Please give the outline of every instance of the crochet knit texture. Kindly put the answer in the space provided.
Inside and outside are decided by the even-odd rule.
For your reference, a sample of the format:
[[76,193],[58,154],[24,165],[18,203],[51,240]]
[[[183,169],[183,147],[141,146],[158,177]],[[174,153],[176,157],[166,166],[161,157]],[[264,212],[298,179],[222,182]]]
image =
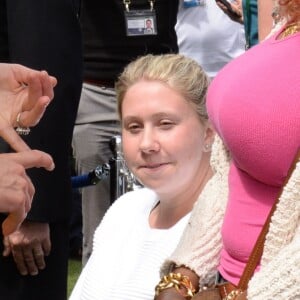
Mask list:
[[[267,235],[261,262],[261,268],[259,272],[255,273],[248,286],[247,295],[248,300],[286,299],[293,300],[300,300],[300,180],[300,162],[298,162],[290,179],[284,188],[275,212],[271,220],[269,231]],[[161,276],[169,273],[175,265],[185,265],[196,272],[200,278],[199,284],[200,288],[214,283],[222,245],[221,236],[221,229],[228,193],[227,178],[229,167],[229,156],[218,137],[214,144],[211,161],[216,173],[207,184],[200,197],[196,203],[190,219],[176,250],[161,268]]]

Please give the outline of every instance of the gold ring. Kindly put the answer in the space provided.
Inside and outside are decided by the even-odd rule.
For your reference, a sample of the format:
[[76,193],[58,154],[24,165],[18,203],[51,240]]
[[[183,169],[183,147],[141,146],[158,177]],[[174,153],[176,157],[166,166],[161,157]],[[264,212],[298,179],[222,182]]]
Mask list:
[[30,133],[30,129],[29,127],[25,127],[22,125],[20,120],[21,116],[21,112],[19,112],[16,119],[16,122],[18,126],[16,129],[16,132],[20,135],[28,135]]

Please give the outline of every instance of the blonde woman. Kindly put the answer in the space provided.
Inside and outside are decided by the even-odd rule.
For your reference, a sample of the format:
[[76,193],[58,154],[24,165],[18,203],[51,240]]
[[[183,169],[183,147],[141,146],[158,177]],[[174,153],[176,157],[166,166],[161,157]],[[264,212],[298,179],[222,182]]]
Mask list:
[[95,232],[93,252],[72,293],[70,300],[109,300],[140,300],[153,299],[155,286],[159,278],[159,269],[161,264],[174,250],[184,228],[187,224],[193,206],[213,172],[210,165],[210,153],[214,136],[214,132],[208,121],[205,104],[207,87],[209,82],[208,78],[199,65],[193,60],[180,55],[171,54],[158,56],[146,55],[129,64],[120,77],[116,85],[119,112],[122,128],[122,141],[125,161],[132,172],[145,187],[121,196],[111,207]]

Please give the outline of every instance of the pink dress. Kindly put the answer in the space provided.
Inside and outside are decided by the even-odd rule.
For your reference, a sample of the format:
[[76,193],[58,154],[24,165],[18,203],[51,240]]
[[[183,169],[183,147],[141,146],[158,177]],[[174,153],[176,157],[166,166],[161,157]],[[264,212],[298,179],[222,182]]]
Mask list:
[[237,284],[262,226],[286,176],[290,165],[300,145],[300,33],[278,41],[275,36],[252,48],[223,68],[212,82],[208,92],[207,105],[209,115],[217,131],[230,151],[233,159],[230,169],[229,180],[229,199],[222,229],[223,247],[219,270],[225,278],[233,283]]

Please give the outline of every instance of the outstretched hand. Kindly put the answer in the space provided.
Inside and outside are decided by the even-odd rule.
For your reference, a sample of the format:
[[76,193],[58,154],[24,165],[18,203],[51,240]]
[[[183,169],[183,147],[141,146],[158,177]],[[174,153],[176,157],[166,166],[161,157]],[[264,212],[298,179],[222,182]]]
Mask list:
[[0,211],[8,213],[7,217],[2,224],[2,229],[5,236],[9,235],[17,229],[26,217],[31,205],[31,204],[35,190],[33,185],[26,173],[26,168],[39,167],[43,167],[50,171],[54,169],[54,163],[50,155],[37,150],[28,150],[22,152],[16,153],[0,154],[0,166],[1,164],[0,173],[0,193],[1,197],[0,206]]
[[46,71],[36,71],[17,64],[6,64],[0,63],[0,134],[10,145],[15,151],[22,151],[29,150],[29,148],[26,144],[18,135],[13,128],[18,126],[17,121],[17,117],[20,112],[20,122],[24,127],[28,127],[36,125],[43,115],[47,106],[54,97],[54,93],[53,89],[57,82],[55,78],[48,75]]

